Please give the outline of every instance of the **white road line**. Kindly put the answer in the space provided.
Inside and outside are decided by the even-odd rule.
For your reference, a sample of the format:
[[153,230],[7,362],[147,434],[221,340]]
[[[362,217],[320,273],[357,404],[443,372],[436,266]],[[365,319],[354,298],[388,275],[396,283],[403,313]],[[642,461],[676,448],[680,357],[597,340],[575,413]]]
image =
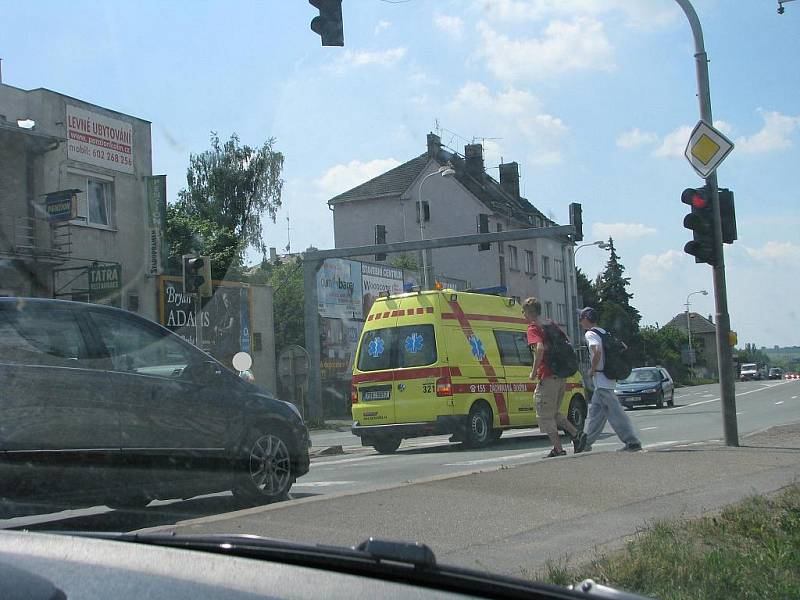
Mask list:
[[676,441],[674,440],[672,441],[667,441],[645,445],[644,448],[648,449],[650,448],[654,448],[662,446],[676,445],[680,444],[684,444],[688,442],[688,440],[680,440]]
[[318,482],[297,482],[293,484],[293,487],[327,487],[339,485],[346,485],[356,483],[353,481],[320,481]]
[[640,431],[645,431],[658,429],[659,428],[654,426],[652,427],[648,427],[640,429]]
[[795,395],[796,396],[792,396],[791,399],[796,399],[799,397]]
[[741,415],[746,414],[746,411],[738,411],[740,412],[736,412],[737,417],[738,416]]
[[543,456],[546,449],[542,448],[532,452],[494,457],[485,459],[480,459],[468,461],[462,461],[454,463],[446,463],[442,466],[470,466],[487,463],[526,458],[539,455]]
[[331,465],[337,465],[345,463],[362,462],[360,461],[383,459],[390,458],[394,455],[380,455],[375,454],[366,456],[353,458],[314,462],[315,469]]
[[775,405],[780,405],[784,404],[784,401],[778,401],[780,402],[775,402]]

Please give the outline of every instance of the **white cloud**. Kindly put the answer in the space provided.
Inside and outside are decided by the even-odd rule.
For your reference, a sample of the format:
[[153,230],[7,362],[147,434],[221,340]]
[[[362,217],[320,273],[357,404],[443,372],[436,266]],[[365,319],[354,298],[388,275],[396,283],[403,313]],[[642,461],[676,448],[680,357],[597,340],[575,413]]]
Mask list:
[[635,148],[639,146],[655,143],[658,139],[658,136],[654,133],[641,131],[638,127],[634,129],[620,134],[617,138],[616,143],[618,147],[629,149]]
[[594,239],[606,240],[610,237],[617,239],[633,239],[643,237],[657,233],[655,229],[639,223],[607,223],[597,222],[592,225],[592,235]]
[[460,17],[439,14],[434,17],[434,25],[453,39],[460,39],[463,35],[463,21]]
[[391,24],[389,21],[388,21],[383,20],[379,21],[375,27],[374,32],[375,35],[378,35],[383,31],[389,28]]
[[660,157],[665,157],[684,156],[684,152],[693,128],[692,126],[682,126],[665,137],[661,145],[654,151],[654,155]]
[[316,187],[325,194],[326,198],[331,198],[373,178],[399,165],[399,161],[393,158],[377,159],[367,162],[353,160],[346,164],[336,165],[326,170],[315,182]]
[[796,265],[800,260],[800,246],[789,242],[784,242],[768,241],[760,248],[745,247],[746,252],[752,258],[764,262],[780,264]]
[[652,282],[662,281],[669,272],[685,263],[689,257],[683,252],[675,250],[669,250],[659,255],[646,254],[641,257],[639,264],[639,274],[642,279]]
[[589,16],[593,17],[619,13],[629,26],[648,29],[663,26],[672,22],[679,14],[676,7],[666,2],[656,5],[652,2],[644,2],[632,0],[476,0],[475,5],[481,10],[484,17],[494,21],[517,22],[543,20],[548,18],[570,16]]
[[358,67],[370,65],[387,66],[393,65],[399,61],[406,55],[407,51],[406,47],[398,47],[381,51],[372,52],[366,51],[357,51],[345,50],[341,57],[334,64],[335,69],[341,71],[353,67]]
[[[494,93],[485,85],[479,82],[467,82],[458,91],[447,107],[452,111],[469,119],[471,127],[489,127],[493,137],[499,134],[512,140],[520,135],[524,136],[524,143],[530,150],[530,162],[539,165],[550,165],[560,163],[562,158],[559,146],[569,130],[565,123],[558,117],[542,112],[542,105],[538,98],[526,91],[509,86],[505,90]],[[476,115],[485,120],[485,124],[476,120]]]
[[601,22],[584,18],[569,21],[551,21],[543,31],[541,37],[514,40],[494,29],[485,22],[478,23],[477,29],[481,36],[481,45],[477,54],[486,60],[486,66],[495,76],[504,81],[512,81],[529,77],[539,78],[557,76],[571,70],[583,70],[587,69],[608,70],[613,69],[612,49]]
[[764,120],[764,125],[760,131],[749,137],[741,137],[736,140],[736,150],[749,154],[754,154],[787,149],[792,146],[791,136],[800,124],[800,116],[794,117],[781,114],[775,111],[761,113]]

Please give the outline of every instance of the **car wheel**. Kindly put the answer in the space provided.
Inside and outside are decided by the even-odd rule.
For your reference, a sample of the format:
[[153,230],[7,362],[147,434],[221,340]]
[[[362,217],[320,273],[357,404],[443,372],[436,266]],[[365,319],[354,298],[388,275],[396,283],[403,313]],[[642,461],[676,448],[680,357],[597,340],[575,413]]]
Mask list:
[[496,441],[500,439],[503,433],[503,429],[492,429],[491,434],[491,439],[492,441]]
[[401,439],[397,438],[383,438],[377,440],[372,444],[374,449],[381,454],[393,454],[399,447],[401,443]]
[[294,480],[291,463],[291,455],[285,434],[278,430],[273,430],[251,434],[245,448],[247,454],[244,458],[243,472],[238,485],[234,487],[233,493],[236,498],[249,503],[263,503],[286,499]]
[[477,448],[485,446],[491,440],[492,424],[492,416],[490,411],[485,405],[479,404],[475,404],[471,410],[468,417],[465,440],[465,444],[469,447]]
[[672,390],[668,401],[667,400],[667,405],[670,407],[674,407],[674,390]]
[[660,394],[657,396],[656,403],[656,408],[659,409],[663,408],[664,404],[664,394],[663,389]]
[[567,416],[568,421],[579,431],[583,431],[585,424],[587,414],[587,410],[585,402],[583,398],[579,396],[574,396],[570,401]]

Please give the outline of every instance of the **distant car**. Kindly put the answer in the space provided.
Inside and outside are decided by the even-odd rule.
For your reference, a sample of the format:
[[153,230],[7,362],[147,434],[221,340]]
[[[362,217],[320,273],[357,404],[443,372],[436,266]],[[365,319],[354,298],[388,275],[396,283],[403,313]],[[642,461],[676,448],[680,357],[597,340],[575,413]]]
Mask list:
[[251,503],[285,498],[295,480],[309,470],[308,429],[296,408],[237,376],[214,359],[165,328],[134,313],[99,305],[43,299],[0,298],[0,415],[0,481],[4,497],[28,498],[94,499],[113,507],[145,506],[155,498],[185,498],[204,493],[232,490],[235,495]]
[[669,406],[674,406],[674,383],[667,370],[661,367],[640,367],[632,370],[628,378],[617,382],[615,393],[621,404],[626,408],[630,408],[634,406],[653,405],[661,409],[665,403]]
[[782,379],[783,377],[783,370],[780,368],[770,368],[769,372],[768,377],[770,380],[775,379]]
[[760,372],[756,363],[745,363],[741,365],[740,372],[740,381],[747,381],[760,380],[762,377]]

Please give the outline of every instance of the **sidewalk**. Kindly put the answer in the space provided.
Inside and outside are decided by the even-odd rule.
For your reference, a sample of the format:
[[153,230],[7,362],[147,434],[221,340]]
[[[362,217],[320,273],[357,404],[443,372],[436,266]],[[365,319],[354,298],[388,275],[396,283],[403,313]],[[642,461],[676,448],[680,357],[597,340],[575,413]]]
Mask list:
[[800,480],[800,424],[776,427],[741,439],[741,448],[730,448],[717,444],[695,444],[639,453],[592,453],[568,456],[535,463],[414,482],[368,493],[318,496],[191,521],[160,529],[185,533],[245,533],[312,543],[351,545],[369,537],[420,541],[431,546],[440,562],[520,576],[541,569],[547,561],[569,558],[572,563],[590,559],[596,550],[616,547],[654,520],[700,516],[757,493],[768,493]]

